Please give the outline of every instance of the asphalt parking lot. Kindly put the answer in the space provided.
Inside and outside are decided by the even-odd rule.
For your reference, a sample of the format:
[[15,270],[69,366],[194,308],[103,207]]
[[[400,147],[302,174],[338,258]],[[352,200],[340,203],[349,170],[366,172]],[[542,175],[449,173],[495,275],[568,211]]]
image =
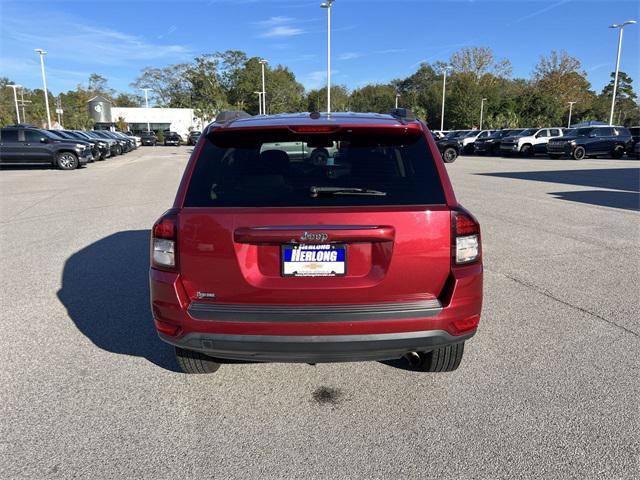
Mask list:
[[445,375],[411,372],[403,362],[305,365],[293,364],[228,364],[209,377],[179,374],[170,348],[156,338],[148,306],[148,228],[171,205],[190,147],[149,147],[72,172],[43,169],[5,169],[0,172],[0,246],[2,281],[0,336],[0,478],[391,478],[638,478],[640,447],[640,304],[639,160],[565,160],[462,157],[448,167],[458,197],[482,223],[486,271],[484,312],[479,333],[468,345],[460,370]]

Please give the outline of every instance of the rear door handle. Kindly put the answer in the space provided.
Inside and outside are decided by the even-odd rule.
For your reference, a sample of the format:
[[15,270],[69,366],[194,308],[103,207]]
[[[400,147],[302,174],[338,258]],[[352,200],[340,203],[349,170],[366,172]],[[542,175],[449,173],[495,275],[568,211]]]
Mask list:
[[365,243],[394,241],[395,235],[395,229],[391,226],[347,225],[312,225],[308,226],[276,226],[254,227],[242,227],[234,230],[234,239],[235,243],[256,244],[284,244],[309,243],[313,244],[336,243]]

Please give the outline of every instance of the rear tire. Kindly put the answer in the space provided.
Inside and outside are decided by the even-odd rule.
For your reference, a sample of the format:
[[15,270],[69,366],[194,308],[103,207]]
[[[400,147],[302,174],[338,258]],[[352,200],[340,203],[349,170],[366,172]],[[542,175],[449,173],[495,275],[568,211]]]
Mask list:
[[581,160],[585,158],[586,156],[586,151],[584,147],[580,146],[579,146],[575,148],[573,152],[572,157],[574,160]]
[[612,153],[612,157],[615,159],[619,159],[623,157],[624,153],[624,147],[620,145],[617,145],[614,149]]
[[422,352],[420,354],[421,360],[417,367],[418,370],[426,372],[448,372],[456,370],[460,365],[463,355],[465,342],[454,344],[441,347],[426,353]]
[[64,170],[72,170],[78,168],[79,164],[78,159],[76,155],[70,152],[61,152],[56,155],[56,165],[59,169]]
[[175,352],[177,363],[183,372],[189,374],[201,374],[214,373],[219,369],[220,365],[215,359],[199,352],[175,347]]
[[455,148],[451,147],[447,147],[443,152],[442,156],[445,163],[453,163],[456,159],[458,155],[458,153]]

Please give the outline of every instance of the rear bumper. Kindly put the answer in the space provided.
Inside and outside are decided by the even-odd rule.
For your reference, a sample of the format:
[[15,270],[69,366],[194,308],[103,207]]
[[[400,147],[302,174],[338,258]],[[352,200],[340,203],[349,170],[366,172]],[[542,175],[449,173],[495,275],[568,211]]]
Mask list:
[[423,331],[380,334],[309,336],[243,335],[191,333],[179,338],[170,337],[160,333],[160,338],[173,345],[185,349],[198,351],[214,357],[242,360],[300,362],[312,363],[329,362],[386,360],[399,358],[411,351],[428,351],[438,347],[464,341],[472,337],[475,331],[459,336],[454,336],[443,330]]
[[441,346],[464,341],[475,333],[481,315],[483,286],[481,264],[472,264],[454,269],[438,299],[404,302],[386,302],[374,304],[295,304],[284,305],[263,303],[258,305],[224,303],[217,300],[200,301],[189,296],[179,273],[150,269],[151,306],[153,317],[161,339],[177,347],[201,351],[210,355],[229,359],[304,362],[363,360],[379,360],[399,357],[410,351],[426,351]]

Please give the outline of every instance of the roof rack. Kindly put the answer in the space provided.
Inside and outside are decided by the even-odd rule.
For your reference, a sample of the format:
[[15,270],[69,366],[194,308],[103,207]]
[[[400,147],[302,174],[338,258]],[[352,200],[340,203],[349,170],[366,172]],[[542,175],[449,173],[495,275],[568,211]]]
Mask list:
[[226,123],[237,119],[244,118],[248,118],[252,116],[246,112],[242,111],[220,111],[216,117],[213,123]]
[[414,114],[410,109],[404,108],[393,108],[389,113],[390,115],[404,123],[410,121],[414,121],[417,119]]

